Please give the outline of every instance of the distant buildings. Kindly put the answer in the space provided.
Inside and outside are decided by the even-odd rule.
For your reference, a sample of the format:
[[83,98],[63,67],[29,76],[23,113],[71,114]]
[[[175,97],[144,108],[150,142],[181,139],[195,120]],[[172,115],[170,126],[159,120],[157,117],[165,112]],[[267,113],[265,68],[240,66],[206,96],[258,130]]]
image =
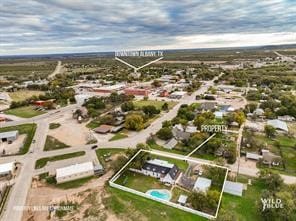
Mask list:
[[176,91],[172,93],[171,93],[169,97],[173,99],[180,99],[185,95],[188,93],[184,91]]
[[114,84],[116,85],[104,86],[97,88],[93,88],[92,91],[100,93],[108,93],[112,94],[111,93],[119,91],[124,89],[127,86],[124,84]]
[[148,96],[150,92],[150,90],[143,88],[139,88],[133,87],[135,88],[126,88],[124,91],[125,94],[127,95],[142,96]]

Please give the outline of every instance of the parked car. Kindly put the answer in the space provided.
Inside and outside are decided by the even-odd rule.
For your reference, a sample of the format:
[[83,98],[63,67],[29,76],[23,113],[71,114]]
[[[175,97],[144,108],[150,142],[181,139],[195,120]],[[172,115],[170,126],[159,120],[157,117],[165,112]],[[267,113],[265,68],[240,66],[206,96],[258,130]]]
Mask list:
[[99,146],[95,145],[94,145],[90,148],[93,149],[95,149]]

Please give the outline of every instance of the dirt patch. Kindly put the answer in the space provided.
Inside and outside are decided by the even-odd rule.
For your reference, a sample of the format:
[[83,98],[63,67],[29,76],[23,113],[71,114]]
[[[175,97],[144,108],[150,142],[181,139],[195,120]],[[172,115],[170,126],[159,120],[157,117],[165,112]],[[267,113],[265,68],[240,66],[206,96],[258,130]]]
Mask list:
[[[78,188],[65,190],[56,188],[49,186],[44,182],[33,180],[32,187],[29,191],[27,200],[26,205],[31,207],[35,205],[41,206],[42,205],[46,207],[49,205],[59,205],[63,202],[67,203],[68,202],[74,203],[78,205],[76,209],[72,211],[70,211],[62,217],[62,220],[69,221],[80,220],[100,220],[98,221],[105,220],[115,221],[120,220],[113,214],[106,210],[102,201],[107,195],[105,189],[105,184],[114,173],[110,171],[105,174],[97,179],[93,179],[89,182],[82,186]],[[56,220],[61,220],[61,219],[56,216],[52,214],[50,219],[48,219],[50,213],[46,210],[42,211],[25,211],[22,219],[23,221]]]
[[65,114],[51,123],[59,123],[62,125],[61,126],[55,129],[49,131],[48,135],[49,135],[68,145],[73,146],[84,145],[93,137],[90,132],[90,131],[87,127],[86,129],[85,123],[78,124],[77,120],[76,120],[72,118],[72,113],[69,113]]
[[10,144],[9,144],[6,142],[1,142],[0,140],[0,153],[2,154],[4,150],[5,152],[5,154],[14,154],[18,153],[21,148],[23,147],[25,139],[26,139],[26,134],[22,134],[18,136],[17,140],[14,141]]

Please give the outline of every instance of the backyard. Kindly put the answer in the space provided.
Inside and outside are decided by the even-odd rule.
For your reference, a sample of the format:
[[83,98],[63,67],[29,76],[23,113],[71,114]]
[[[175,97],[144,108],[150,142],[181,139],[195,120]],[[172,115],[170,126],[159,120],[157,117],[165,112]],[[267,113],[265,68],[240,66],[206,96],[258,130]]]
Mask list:
[[137,100],[139,101],[134,101],[134,103],[135,107],[140,109],[141,108],[144,106],[151,105],[155,106],[157,109],[161,110],[164,103],[168,103],[169,110],[170,109],[172,108],[178,103],[170,101],[166,102],[167,101],[150,100]]
[[156,178],[144,175],[127,170],[122,174],[121,175],[115,182],[116,183],[123,186],[145,193],[147,191],[151,189],[169,189],[169,187],[163,184]]

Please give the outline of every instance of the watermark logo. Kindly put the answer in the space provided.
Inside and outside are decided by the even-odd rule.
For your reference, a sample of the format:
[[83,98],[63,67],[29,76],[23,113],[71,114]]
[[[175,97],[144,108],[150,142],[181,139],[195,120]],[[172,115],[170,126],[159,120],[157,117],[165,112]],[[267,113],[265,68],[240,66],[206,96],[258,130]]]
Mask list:
[[116,51],[115,53],[115,57],[163,57],[163,51]]
[[[130,67],[131,68],[133,68],[135,73],[139,70],[147,66],[163,59],[163,51],[119,51],[115,52],[115,59],[120,62]],[[158,57],[158,58],[147,63],[139,67],[137,67],[121,59],[123,57]]]
[[262,211],[265,211],[267,209],[274,209],[283,208],[283,204],[281,200],[282,199],[276,198],[278,199],[270,198],[261,198],[261,201],[263,206]]
[[212,133],[215,132],[215,133],[222,132],[227,130],[227,125],[222,125],[218,124],[216,125],[201,125],[201,131],[204,132]]

